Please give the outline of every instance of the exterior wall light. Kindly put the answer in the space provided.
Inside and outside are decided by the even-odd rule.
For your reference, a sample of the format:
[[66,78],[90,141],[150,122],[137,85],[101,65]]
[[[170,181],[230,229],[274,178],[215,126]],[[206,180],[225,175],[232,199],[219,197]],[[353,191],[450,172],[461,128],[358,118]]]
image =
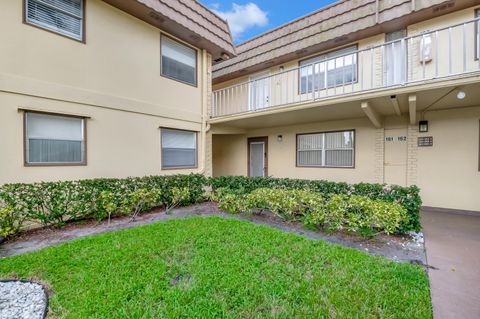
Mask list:
[[457,99],[462,100],[466,97],[466,93],[462,90],[458,90],[457,93]]
[[426,133],[424,132],[428,132],[428,121],[424,120],[419,122],[419,132]]
[[283,136],[281,135],[277,135],[277,140],[278,142],[282,142],[283,140]]

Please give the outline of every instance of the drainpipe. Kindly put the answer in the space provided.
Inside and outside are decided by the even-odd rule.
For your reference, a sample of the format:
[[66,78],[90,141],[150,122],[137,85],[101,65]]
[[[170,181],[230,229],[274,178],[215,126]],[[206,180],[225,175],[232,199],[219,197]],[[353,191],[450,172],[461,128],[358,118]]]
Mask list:
[[201,96],[202,100],[201,103],[202,107],[201,126],[201,132],[202,154],[202,158],[198,173],[204,174],[206,169],[206,137],[207,133],[210,129],[210,124],[207,122],[208,118],[208,93],[209,85],[208,81],[209,79],[209,75],[208,62],[208,53],[204,48],[202,51],[202,73]]

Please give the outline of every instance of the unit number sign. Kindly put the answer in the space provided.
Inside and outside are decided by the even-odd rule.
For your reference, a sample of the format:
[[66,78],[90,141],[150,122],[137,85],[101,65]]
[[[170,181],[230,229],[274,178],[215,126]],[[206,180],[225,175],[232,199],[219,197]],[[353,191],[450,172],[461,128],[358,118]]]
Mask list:
[[386,136],[385,139],[386,142],[405,142],[407,141],[407,137],[405,136]]

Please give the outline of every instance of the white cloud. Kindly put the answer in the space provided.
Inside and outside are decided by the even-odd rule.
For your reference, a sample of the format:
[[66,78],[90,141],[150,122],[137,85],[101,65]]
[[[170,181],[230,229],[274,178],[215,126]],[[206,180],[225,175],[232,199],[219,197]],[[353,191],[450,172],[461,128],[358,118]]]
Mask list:
[[267,13],[261,9],[254,3],[251,2],[244,5],[240,5],[232,2],[232,8],[227,11],[222,11],[217,8],[213,7],[213,11],[228,21],[231,32],[235,40],[241,38],[243,32],[252,27],[256,26],[260,27],[264,26],[268,24],[268,20]]
[[209,6],[214,10],[218,10],[220,8],[220,4],[218,3],[213,3]]

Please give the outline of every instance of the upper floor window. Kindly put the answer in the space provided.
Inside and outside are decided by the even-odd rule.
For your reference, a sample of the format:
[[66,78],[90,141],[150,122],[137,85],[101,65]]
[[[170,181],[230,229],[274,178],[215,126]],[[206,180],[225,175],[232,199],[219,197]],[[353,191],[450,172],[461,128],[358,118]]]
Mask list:
[[357,45],[354,45],[311,58],[300,62],[300,84],[300,94],[311,93],[312,91],[316,91],[324,89],[328,87],[333,87],[351,83],[356,81],[357,66],[357,54],[353,52],[357,50]]
[[161,131],[162,164],[162,168],[166,169],[179,168],[195,168],[197,165],[197,132],[162,128]]
[[350,168],[354,166],[354,133],[353,129],[348,131],[317,133],[301,134],[297,135],[297,166],[302,167],[343,167]]
[[47,30],[52,31],[77,40],[83,41],[84,0],[25,0],[25,22]]
[[25,112],[25,162],[29,165],[45,165],[63,165],[68,164],[72,165],[86,164],[85,151],[85,119],[80,117],[58,115],[30,112]]
[[161,75],[183,82],[196,86],[197,81],[197,51],[185,45],[179,43],[165,36],[162,36],[161,41]]

